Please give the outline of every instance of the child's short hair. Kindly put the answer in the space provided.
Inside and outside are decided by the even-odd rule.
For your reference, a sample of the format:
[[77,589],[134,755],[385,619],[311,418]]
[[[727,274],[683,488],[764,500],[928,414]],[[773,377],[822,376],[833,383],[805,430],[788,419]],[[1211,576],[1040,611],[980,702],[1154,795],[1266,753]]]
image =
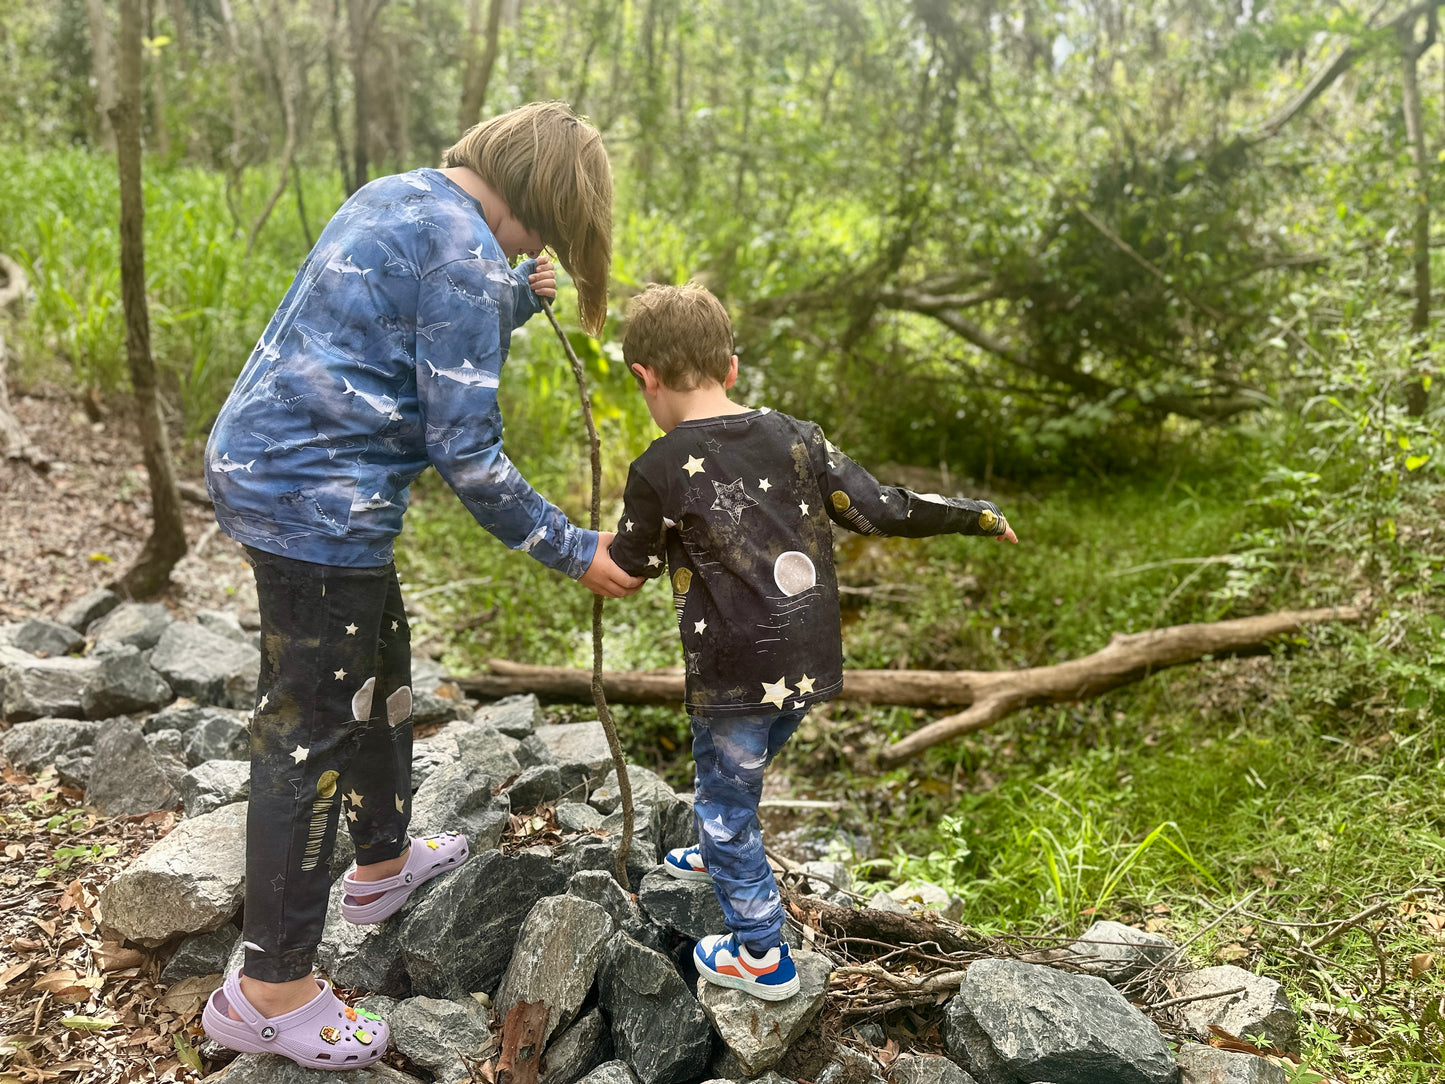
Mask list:
[[605,320],[611,253],[611,210],[613,190],[610,163],[599,132],[562,101],[534,102],[474,126],[443,154],[442,167],[469,167],[502,196],[520,223],[542,236],[573,280],[578,294],[580,323],[590,334],[599,335]]
[[652,284],[630,302],[623,342],[624,359],[627,365],[640,364],[653,370],[664,385],[676,391],[688,391],[707,381],[723,383],[729,375],[734,347],[732,326],[725,307],[712,293],[694,281],[681,286]]

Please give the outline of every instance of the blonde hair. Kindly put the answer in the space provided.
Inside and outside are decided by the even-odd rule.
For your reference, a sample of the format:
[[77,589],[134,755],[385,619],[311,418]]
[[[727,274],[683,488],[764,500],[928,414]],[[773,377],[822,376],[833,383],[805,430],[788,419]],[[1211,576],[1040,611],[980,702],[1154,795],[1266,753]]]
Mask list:
[[651,369],[665,386],[678,391],[690,390],[705,382],[723,383],[729,375],[734,347],[732,326],[725,307],[710,291],[694,281],[682,286],[652,284],[630,302],[623,342],[625,364],[640,364]]
[[562,101],[534,102],[474,126],[443,154],[442,167],[469,167],[502,197],[518,220],[551,247],[576,285],[581,325],[592,335],[600,335],[607,312],[607,289],[611,258],[611,211],[613,188],[610,163],[599,132]]

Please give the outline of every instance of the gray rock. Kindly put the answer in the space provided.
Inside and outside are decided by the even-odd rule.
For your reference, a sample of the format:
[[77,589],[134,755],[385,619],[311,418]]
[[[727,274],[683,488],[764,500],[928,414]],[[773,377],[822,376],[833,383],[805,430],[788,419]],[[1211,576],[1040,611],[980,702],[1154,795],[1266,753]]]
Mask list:
[[336,1070],[306,1069],[289,1059],[273,1054],[243,1054],[235,1059],[222,1073],[204,1078],[213,1084],[418,1084],[418,1079],[393,1068],[381,1060],[364,1069]]
[[434,772],[451,764],[460,759],[460,750],[454,739],[437,737],[414,741],[411,769],[411,785],[414,794]]
[[85,633],[90,625],[122,604],[121,597],[106,588],[98,588],[83,595],[62,607],[54,616],[57,621],[80,633]]
[[571,832],[589,832],[599,827],[604,819],[603,815],[588,805],[578,802],[561,802],[555,806],[555,814],[558,824],[563,830]]
[[179,807],[180,800],[176,789],[186,770],[185,764],[171,756],[153,749],[137,723],[122,718],[110,722],[96,738],[95,754],[85,794],[85,804],[94,805],[103,816],[123,816]]
[[653,923],[696,941],[709,934],[723,932],[726,926],[713,884],[708,881],[692,881],[675,878],[662,869],[654,869],[643,878],[638,889],[638,903]]
[[1116,984],[1132,978],[1165,959],[1175,946],[1167,937],[1111,921],[1097,921],[1069,949],[1082,969]]
[[98,659],[65,657],[42,659],[8,650],[0,661],[0,715],[14,723],[47,717],[82,718],[84,690],[101,668]]
[[909,912],[932,910],[949,920],[956,922],[961,919],[964,902],[961,898],[953,896],[938,886],[925,882],[912,882],[897,887],[888,894]]
[[484,771],[499,782],[507,780],[520,773],[521,767],[516,755],[518,741],[504,735],[489,723],[469,721],[448,723],[436,736],[454,740],[457,744],[463,761]]
[[529,733],[518,740],[516,755],[520,765],[524,769],[548,765],[556,765],[556,759],[544,741],[534,733]]
[[510,820],[510,803],[505,794],[496,797],[492,795],[493,779],[482,766],[463,761],[449,764],[431,773],[413,798],[410,831],[415,836],[426,836],[448,831],[462,832],[468,836],[470,850],[475,854],[496,847]]
[[104,928],[145,947],[155,947],[178,935],[208,932],[226,924],[238,911],[244,892],[246,803],[236,803],[200,817],[186,818],[101,890],[100,899]]
[[165,627],[151,655],[151,664],[171,685],[177,694],[190,697],[201,703],[244,709],[253,707],[259,670],[260,652],[249,644],[235,642],[193,623],[177,622]]
[[460,701],[431,692],[417,690],[413,685],[412,720],[415,727],[467,719],[470,715],[470,711],[465,701]]
[[210,932],[199,934],[185,938],[162,970],[160,980],[163,985],[173,984],[185,978],[208,975],[223,972],[237,939],[237,932],[234,926],[227,923]]
[[639,1078],[625,1061],[619,1060],[612,1060],[598,1066],[582,1078],[582,1084],[639,1084]]
[[535,695],[527,694],[507,697],[476,709],[471,720],[489,724],[505,735],[519,741],[532,734],[543,718],[540,703]]
[[85,638],[68,625],[42,618],[30,618],[21,624],[9,639],[13,647],[38,655],[57,656],[67,655],[83,646]]
[[853,879],[849,868],[841,862],[829,861],[811,861],[800,864],[803,871],[815,875],[803,882],[804,891],[840,906],[854,906],[854,900],[847,894],[853,887]]
[[[572,761],[568,762],[557,760],[563,788],[563,799],[585,803],[595,772],[587,763]],[[545,746],[546,744],[540,736],[535,735],[527,741],[541,742]],[[547,747],[548,756],[551,756],[551,748]]]
[[976,1084],[972,1076],[960,1068],[949,1058],[933,1055],[902,1055],[889,1068],[888,1079],[894,1084]]
[[164,729],[174,729],[180,731],[183,735],[217,717],[231,718],[224,709],[195,704],[187,700],[177,702],[146,718],[141,727],[148,734]]
[[395,999],[386,995],[372,994],[359,1000],[356,1004],[356,1008],[365,1010],[386,1019],[394,1012],[399,1002]]
[[710,1052],[712,1032],[704,1012],[668,958],[619,932],[607,943],[599,973],[599,1003],[609,1020],[616,1054],[633,1068],[642,1084],[676,1084],[697,1079],[705,1070]]
[[[814,1074],[815,1084],[868,1084],[881,1081],[876,1064],[867,1056],[840,1043],[832,1043],[830,1051],[821,1068]],[[1046,1082],[1035,1082],[1035,1084],[1046,1084]]]
[[528,913],[518,934],[512,957],[495,998],[496,1009],[503,1018],[519,1002],[545,1002],[548,1007],[547,1039],[572,1022],[591,988],[605,944],[614,932],[614,920],[600,905],[569,895],[558,895],[540,899]]
[[1203,1044],[1185,1043],[1180,1048],[1176,1057],[1182,1071],[1181,1084],[1287,1084],[1290,1075],[1278,1065],[1259,1056],[1222,1050]]
[[599,721],[592,721],[566,724],[538,726],[534,732],[545,742],[558,764],[577,763],[586,764],[591,773],[601,772],[611,761],[611,754],[602,725]]
[[633,929],[645,923],[645,918],[641,910],[630,894],[622,889],[611,872],[602,870],[583,870],[570,875],[566,885],[566,894],[595,904],[608,913],[617,929],[623,930],[636,937]]
[[416,996],[401,1002],[389,1016],[393,1046],[413,1062],[435,1074],[437,1080],[450,1084],[463,1084],[473,1079],[467,1063],[482,1061],[495,1044],[487,1022],[488,1013],[479,1003],[468,997],[455,1002]]
[[185,736],[184,755],[188,765],[195,766],[209,761],[224,760],[249,760],[251,755],[250,731],[239,715],[217,710],[212,712],[207,718],[193,727]]
[[970,965],[958,995],[948,1001],[942,1035],[949,1053],[967,1062],[973,1075],[985,1084],[1019,1081],[1049,1081],[1066,1084],[1174,1084],[1178,1071],[1158,1028],[1101,978],[1062,972],[1045,966],[1012,960],[988,959]]
[[414,655],[411,660],[411,672],[413,693],[422,692],[434,693],[445,680],[445,674],[440,664],[428,656]]
[[248,762],[236,760],[217,760],[200,764],[186,773],[177,781],[176,789],[187,817],[203,815],[225,805],[248,799],[250,790],[250,766]]
[[163,632],[175,620],[163,604],[124,603],[112,610],[89,631],[98,647],[116,644],[129,644],[142,651],[155,648]]
[[88,785],[93,763],[93,747],[87,746],[72,752],[62,753],[55,758],[55,766],[58,778],[63,785],[70,786],[83,792]]
[[699,977],[697,989],[698,1002],[724,1043],[747,1074],[753,1076],[777,1064],[795,1040],[815,1022],[826,1000],[828,976],[833,965],[819,953],[800,952],[793,955],[800,982],[799,992],[785,1001],[766,1002],[741,991],[714,985]]
[[338,880],[332,886],[321,940],[316,953],[317,962],[336,985],[364,989],[400,999],[411,992],[400,942],[401,922],[435,886],[450,878],[440,877],[422,886],[407,902],[399,913],[379,924],[355,925],[345,920],[341,913],[341,903],[345,892],[344,883]]
[[406,964],[416,992],[426,996],[452,998],[479,991],[491,993],[509,965],[518,927],[538,899],[562,892],[565,881],[561,873],[545,858],[535,855],[506,856],[492,849],[475,855],[459,870],[434,882],[437,886],[414,907],[403,921],[400,938]]
[[196,622],[209,631],[238,643],[251,645],[252,640],[241,624],[238,618],[232,614],[216,610],[201,610],[196,613]]
[[888,892],[880,890],[874,893],[869,899],[866,906],[871,909],[894,913],[908,913],[908,908],[899,903]]
[[579,1018],[547,1044],[540,1065],[539,1084],[573,1084],[595,1068],[612,1059],[614,1054],[610,1033],[599,1009],[593,1008]]
[[178,730],[160,730],[149,734],[142,734],[143,738],[149,747],[159,756],[167,757],[179,763],[184,761],[185,740]]
[[1209,1025],[1215,1025],[1244,1040],[1262,1034],[1271,1044],[1288,1052],[1298,1052],[1298,1020],[1278,982],[1232,965],[1221,965],[1186,973],[1178,979],[1179,996],[1192,996],[1213,991],[1222,991],[1245,987],[1242,992],[1220,997],[1193,1001],[1178,1007],[1178,1013],[1191,1030],[1203,1036],[1209,1035]]
[[[676,801],[677,796],[662,778],[647,768],[629,763],[627,767],[633,802],[635,807]],[[621,804],[621,793],[615,767],[606,774],[601,785],[594,790],[588,800],[588,804],[606,816],[618,811]]]
[[[612,873],[615,867],[615,856],[620,843],[620,832],[615,835],[582,835],[568,843],[556,859],[557,867],[568,877],[583,870],[600,870]],[[647,875],[655,871],[657,863],[655,844],[645,837],[635,837],[628,855],[627,868],[629,887],[638,886]]]
[[0,754],[22,771],[34,773],[55,762],[57,757],[85,748],[91,748],[99,731],[107,723],[54,718],[40,718],[14,726],[0,737]]
[[150,710],[167,703],[174,697],[171,687],[142,657],[139,649],[129,644],[120,644],[96,657],[98,668],[82,691],[82,710],[87,718],[99,718]]
[[543,803],[555,801],[561,792],[561,779],[559,770],[554,764],[525,769],[508,790],[508,795],[513,809],[529,809]]

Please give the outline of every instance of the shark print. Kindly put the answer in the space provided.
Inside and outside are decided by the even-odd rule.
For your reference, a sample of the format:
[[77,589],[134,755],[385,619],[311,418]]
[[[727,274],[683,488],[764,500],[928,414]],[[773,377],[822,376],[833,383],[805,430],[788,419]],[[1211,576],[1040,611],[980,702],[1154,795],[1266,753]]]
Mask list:
[[432,377],[448,379],[468,387],[478,387],[492,389],[499,387],[499,377],[475,368],[469,361],[464,359],[463,364],[456,369],[440,369],[429,361],[427,363]]
[[427,447],[441,446],[444,452],[450,452],[450,446],[453,441],[464,433],[465,429],[461,427],[441,427],[428,424],[426,431],[426,443]]
[[349,253],[344,260],[331,260],[326,265],[327,269],[344,275],[349,274],[359,275],[363,277],[371,273],[373,268],[361,268],[354,263],[352,257]]
[[349,380],[343,379],[344,389],[343,394],[354,395],[377,413],[387,416],[389,421],[398,421],[403,420],[403,415],[397,411],[397,400],[385,395],[376,395],[360,391],[350,384]]
[[276,449],[283,446],[283,442],[251,430],[250,435],[260,440],[266,444],[266,451],[268,455],[274,453]]
[[415,279],[421,279],[421,270],[417,264],[404,256],[385,242],[377,241],[378,245],[386,255],[387,259],[383,265],[383,270],[397,268],[399,272]]
[[224,518],[218,515],[218,523],[229,536],[242,543],[255,545],[261,548],[267,548],[271,545],[277,546],[283,551],[288,550],[291,543],[299,539],[311,536],[311,531],[300,531],[284,533],[273,530],[269,531],[238,517]]
[[212,463],[210,471],[220,473],[230,473],[243,470],[250,473],[255,463],[254,459],[245,463],[241,463],[231,460],[228,453],[222,453],[221,457]]
[[351,507],[351,512],[368,511],[375,511],[393,506],[391,502],[381,496],[380,492],[376,492],[369,498],[358,498],[353,500]]
[[451,326],[452,321],[443,321],[424,326],[418,326],[416,330],[418,335],[425,338],[430,343],[434,342],[436,334],[440,331]]

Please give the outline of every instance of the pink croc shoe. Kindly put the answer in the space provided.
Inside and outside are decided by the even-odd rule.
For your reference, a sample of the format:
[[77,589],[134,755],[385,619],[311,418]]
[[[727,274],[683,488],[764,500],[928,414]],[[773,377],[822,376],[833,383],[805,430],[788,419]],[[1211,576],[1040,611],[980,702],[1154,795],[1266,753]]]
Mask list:
[[[428,880],[458,867],[470,856],[466,836],[456,833],[444,833],[422,839],[412,836],[407,860],[401,872],[391,877],[373,881],[360,881],[353,876],[354,868],[345,875],[342,914],[347,921],[360,925],[380,923],[400,909],[415,889]],[[376,897],[365,903],[356,902],[360,897]]]
[[[307,1005],[277,1017],[265,1018],[249,1003],[240,989],[240,969],[230,974],[221,988],[213,992],[203,1012],[203,1026],[208,1036],[224,1046],[243,1053],[275,1053],[308,1068],[343,1070],[368,1066],[380,1060],[389,1043],[389,1024],[374,1015],[348,1007],[323,980],[317,979],[318,993]],[[232,1020],[228,1014],[233,1007],[242,1020]]]

